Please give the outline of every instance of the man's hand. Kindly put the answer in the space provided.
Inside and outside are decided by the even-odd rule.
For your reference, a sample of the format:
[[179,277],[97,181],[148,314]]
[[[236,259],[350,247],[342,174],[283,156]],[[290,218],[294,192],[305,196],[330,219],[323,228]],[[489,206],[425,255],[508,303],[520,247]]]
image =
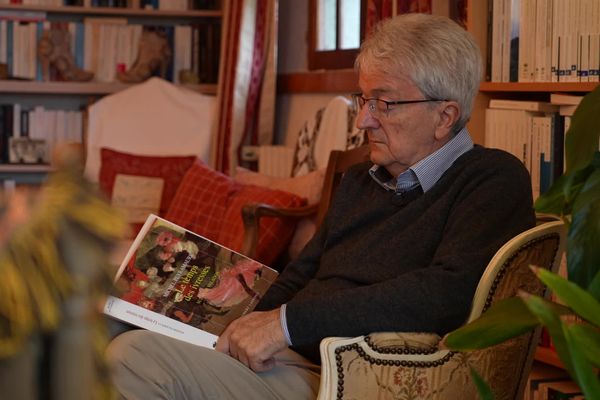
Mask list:
[[216,350],[230,355],[238,360],[256,372],[268,371],[275,365],[274,354],[288,346],[280,322],[279,309],[266,312],[253,312],[232,322],[226,329],[219,338],[216,346]]

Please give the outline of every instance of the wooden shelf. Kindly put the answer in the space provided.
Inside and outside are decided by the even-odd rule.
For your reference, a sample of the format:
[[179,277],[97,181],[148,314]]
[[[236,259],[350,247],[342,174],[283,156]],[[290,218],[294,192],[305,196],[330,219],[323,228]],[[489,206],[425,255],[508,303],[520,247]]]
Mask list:
[[[69,95],[104,95],[118,92],[133,86],[136,84],[128,84],[117,82],[104,83],[90,82],[50,82],[28,81],[20,81],[2,80],[0,83],[0,93],[23,94],[46,94]],[[202,85],[179,85],[182,87],[205,94],[217,94],[217,84],[204,84]]]
[[45,164],[0,164],[0,173],[46,173],[52,171],[52,166]]
[[279,93],[350,93],[358,91],[358,75],[354,69],[341,69],[339,70],[323,70],[283,74],[279,75],[277,81],[277,89]]
[[165,10],[143,9],[118,8],[112,7],[94,7],[72,6],[49,6],[29,5],[7,4],[1,4],[0,10],[26,11],[45,12],[51,14],[69,14],[92,15],[105,15],[125,17],[163,18],[167,17],[178,18],[197,18],[201,17],[212,18],[221,18],[223,14],[221,10]]
[[[319,93],[336,92],[349,93],[357,90],[358,75],[353,69],[342,69],[340,70],[326,70],[281,74],[278,77],[278,91],[281,93]],[[482,82],[480,86],[480,92],[488,93],[497,92],[529,93],[534,92],[542,93],[559,92],[580,92],[585,93],[594,90],[600,82],[533,82],[529,83],[525,82]]]
[[535,354],[535,360],[542,362],[549,365],[564,369],[564,365],[558,356],[555,350],[547,347],[538,347]]
[[480,91],[483,92],[589,92],[596,88],[600,82],[518,82],[482,82],[480,86]]

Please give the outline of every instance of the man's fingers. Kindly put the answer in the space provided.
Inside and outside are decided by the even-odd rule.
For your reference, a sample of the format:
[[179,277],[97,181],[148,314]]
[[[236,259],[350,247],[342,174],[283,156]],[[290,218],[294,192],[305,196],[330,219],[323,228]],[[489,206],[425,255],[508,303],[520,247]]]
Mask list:
[[226,354],[230,354],[230,342],[229,333],[226,329],[218,339],[215,348],[215,350]]
[[273,357],[263,361],[251,362],[250,368],[254,371],[257,372],[263,372],[267,371],[271,369],[275,366],[275,360]]

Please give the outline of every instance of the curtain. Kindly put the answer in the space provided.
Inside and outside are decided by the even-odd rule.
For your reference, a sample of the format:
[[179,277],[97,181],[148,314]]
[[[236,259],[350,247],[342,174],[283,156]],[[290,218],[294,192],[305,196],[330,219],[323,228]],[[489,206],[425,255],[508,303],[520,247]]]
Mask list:
[[375,24],[379,21],[399,14],[410,13],[431,13],[432,9],[432,0],[367,0],[367,13],[365,29],[366,28],[367,35]]
[[275,95],[277,33],[277,0],[232,0],[224,2],[223,19],[224,26],[222,39],[224,47],[220,64],[220,76],[218,92],[218,117],[211,164],[218,170],[227,174],[239,164],[242,147],[246,145],[254,145],[271,144],[273,135]]

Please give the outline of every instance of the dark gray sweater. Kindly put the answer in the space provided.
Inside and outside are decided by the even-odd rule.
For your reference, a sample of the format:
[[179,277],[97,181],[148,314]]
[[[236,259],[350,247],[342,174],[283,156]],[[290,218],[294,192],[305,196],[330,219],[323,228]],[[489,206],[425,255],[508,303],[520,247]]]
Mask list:
[[288,265],[257,307],[261,310],[271,309],[287,302],[287,323],[294,350],[318,362],[318,346],[321,339],[330,336],[355,336],[378,331],[414,331],[446,333],[460,326],[466,320],[477,283],[491,257],[510,238],[535,225],[529,174],[519,160],[505,152],[476,146],[456,161],[427,193],[415,192],[400,200],[397,194],[385,190],[368,175],[369,163],[358,164],[348,171],[342,180],[328,214],[322,226],[297,259]]

